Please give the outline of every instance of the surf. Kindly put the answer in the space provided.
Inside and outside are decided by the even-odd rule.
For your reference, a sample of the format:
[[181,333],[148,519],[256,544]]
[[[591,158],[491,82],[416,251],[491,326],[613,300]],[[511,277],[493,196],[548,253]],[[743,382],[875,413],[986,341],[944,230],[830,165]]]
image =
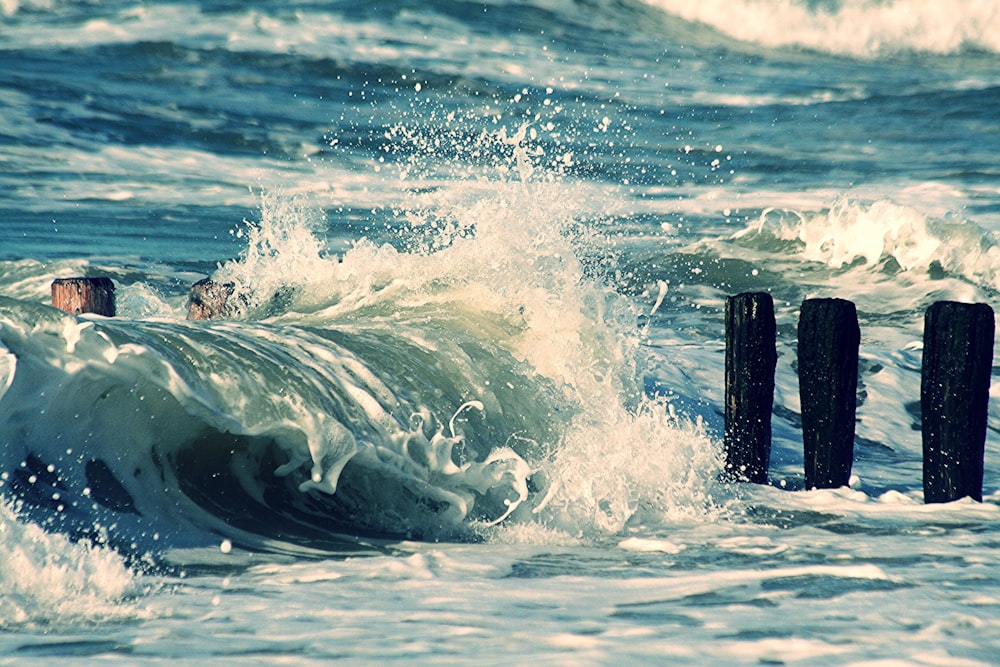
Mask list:
[[908,52],[948,55],[974,50],[990,53],[1000,52],[1000,42],[997,38],[1000,14],[990,2],[966,3],[959,7],[947,7],[933,0],[921,0],[916,2],[849,0],[814,1],[800,0],[756,0],[693,2],[689,0],[647,0],[648,4],[687,21],[708,25],[721,33],[741,41],[759,44],[768,48],[799,47],[827,53],[866,58],[879,58]]
[[5,298],[0,303],[3,386],[0,408],[5,494],[17,502],[23,515],[79,539],[99,540],[132,554],[217,545],[222,539],[256,551],[335,550],[360,541],[494,539],[500,525],[532,525],[579,537],[617,532],[630,521],[711,507],[716,447],[697,422],[687,422],[644,393],[635,355],[642,335],[634,307],[586,264],[593,233],[573,215],[574,185],[533,179],[526,153],[517,153],[517,178],[436,191],[409,211],[420,243],[402,248],[361,239],[341,256],[324,247],[322,213],[296,196],[263,196],[259,221],[246,222],[239,233],[248,243],[237,259],[220,263],[212,278],[233,284],[239,309],[229,321],[185,322],[177,304],[157,297],[147,284],[121,286],[126,308],[120,318],[74,317],[34,303]]

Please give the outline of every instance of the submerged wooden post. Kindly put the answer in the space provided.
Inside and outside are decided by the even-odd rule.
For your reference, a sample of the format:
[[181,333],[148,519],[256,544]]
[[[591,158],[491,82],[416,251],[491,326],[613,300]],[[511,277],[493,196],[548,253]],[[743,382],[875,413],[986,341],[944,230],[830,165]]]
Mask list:
[[215,283],[208,277],[197,282],[192,286],[189,298],[187,320],[208,320],[228,316],[231,312],[231,306],[228,301],[235,291],[235,286],[231,283]]
[[984,467],[984,453],[995,324],[993,310],[987,305],[943,301],[932,304],[925,314],[924,344],[921,389],[924,495],[926,503],[948,502],[967,496],[981,502]]
[[776,328],[772,297],[766,293],[744,293],[726,298],[725,417],[724,445],[726,454],[725,475],[729,480],[766,483],[771,449],[771,418],[776,360]]
[[798,326],[798,369],[803,437],[806,488],[836,488],[848,485],[853,461],[860,333],[855,305],[843,299],[808,299],[802,304]]
[[115,289],[114,284],[108,277],[75,277],[54,280],[51,285],[52,305],[56,308],[72,314],[92,313],[113,318],[116,312],[115,301]]

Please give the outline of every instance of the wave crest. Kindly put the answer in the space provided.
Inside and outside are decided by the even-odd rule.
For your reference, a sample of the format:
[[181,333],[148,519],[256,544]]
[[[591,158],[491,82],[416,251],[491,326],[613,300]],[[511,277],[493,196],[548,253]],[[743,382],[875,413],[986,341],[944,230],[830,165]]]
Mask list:
[[902,271],[946,272],[988,289],[1000,290],[1000,248],[995,235],[967,221],[932,219],[912,208],[881,199],[868,206],[843,197],[826,212],[810,214],[767,208],[755,223],[737,234],[737,238],[758,235],[784,243],[795,243],[802,258],[838,269],[860,262],[869,267],[880,267],[890,263]]
[[971,49],[1000,53],[1000,6],[988,0],[974,1],[956,4],[925,0],[648,0],[650,4],[685,20],[705,24],[732,38],[769,47],[799,47],[823,52],[860,57],[874,57],[906,51],[948,55]]

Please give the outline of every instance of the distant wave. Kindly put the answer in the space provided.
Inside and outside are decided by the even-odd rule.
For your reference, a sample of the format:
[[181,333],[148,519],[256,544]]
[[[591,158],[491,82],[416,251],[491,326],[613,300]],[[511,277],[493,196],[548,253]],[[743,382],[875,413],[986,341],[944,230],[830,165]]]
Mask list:
[[1000,290],[1000,247],[995,233],[984,231],[974,223],[958,219],[939,220],[927,217],[915,209],[884,199],[867,205],[842,197],[826,211],[813,213],[765,209],[758,220],[737,234],[734,238],[758,235],[778,241],[793,241],[804,260],[820,262],[838,270],[862,260],[865,266],[878,270],[889,262],[900,270],[952,274],[988,290]]
[[936,0],[646,0],[649,4],[688,21],[703,23],[733,38],[770,47],[800,47],[824,52],[861,57],[873,57],[906,51],[948,55],[971,49],[1000,53],[1000,6],[994,0],[972,0],[961,3],[947,3]]
[[0,0],[0,16],[11,16],[19,12],[19,10],[24,9],[35,11],[42,10],[51,10],[54,5],[54,0]]

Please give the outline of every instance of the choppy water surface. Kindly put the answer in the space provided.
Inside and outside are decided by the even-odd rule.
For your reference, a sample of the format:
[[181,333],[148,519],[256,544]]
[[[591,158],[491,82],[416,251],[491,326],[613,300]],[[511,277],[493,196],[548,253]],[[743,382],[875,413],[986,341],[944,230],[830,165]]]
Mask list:
[[[1000,10],[991,3],[836,0],[351,3],[0,2],[0,662],[181,661],[503,663],[544,660],[557,663],[989,665],[1000,655],[1000,394],[992,390],[983,501],[923,505],[919,394],[923,313],[937,299],[995,303],[1000,283],[1000,126]],[[803,299],[830,295],[855,301],[862,329],[856,459],[849,489],[804,490],[795,352],[797,311]],[[770,485],[720,484],[723,395],[723,311],[726,294],[768,290],[776,300],[779,346]],[[47,307],[52,278],[107,274],[118,288],[118,317],[72,317]],[[206,276],[235,285],[238,310],[220,321],[185,320],[189,285]]]

